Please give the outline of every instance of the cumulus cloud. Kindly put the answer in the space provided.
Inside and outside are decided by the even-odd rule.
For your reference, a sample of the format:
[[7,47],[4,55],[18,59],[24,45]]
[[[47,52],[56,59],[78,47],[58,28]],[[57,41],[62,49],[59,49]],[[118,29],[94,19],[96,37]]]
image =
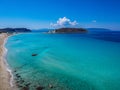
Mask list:
[[77,21],[72,21],[68,18],[64,17],[63,18],[59,18],[57,22],[55,23],[53,23],[49,24],[53,27],[72,27],[77,25],[78,24]]
[[91,22],[95,23],[98,21],[94,20]]

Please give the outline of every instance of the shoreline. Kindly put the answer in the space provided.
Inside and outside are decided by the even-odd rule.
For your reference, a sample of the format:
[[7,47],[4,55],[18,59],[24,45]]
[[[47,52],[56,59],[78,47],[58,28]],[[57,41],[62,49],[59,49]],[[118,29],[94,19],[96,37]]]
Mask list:
[[0,76],[0,90],[17,90],[13,88],[15,88],[13,84],[13,77],[12,72],[9,68],[9,66],[6,60],[6,57],[5,59],[7,52],[7,48],[6,50],[5,45],[7,41],[7,40],[10,35],[7,34],[7,33],[4,33],[0,34],[0,73],[1,71]]
[[3,45],[4,52],[2,53],[4,53],[3,56],[6,67],[7,72],[10,74],[10,86],[13,87],[14,86],[13,83],[13,76],[12,71],[9,66],[6,59],[7,51],[8,51],[6,47],[5,48],[5,43],[6,45],[8,38],[12,35],[8,35],[7,38],[5,38]]

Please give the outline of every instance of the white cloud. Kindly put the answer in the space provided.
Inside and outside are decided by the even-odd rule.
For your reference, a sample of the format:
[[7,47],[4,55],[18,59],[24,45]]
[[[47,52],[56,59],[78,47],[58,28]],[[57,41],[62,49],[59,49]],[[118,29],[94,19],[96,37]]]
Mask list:
[[65,17],[61,18],[60,17],[56,23],[51,23],[50,26],[55,27],[72,27],[77,25],[78,24],[77,21],[72,21],[69,19]]
[[94,20],[91,22],[95,23],[98,21]]

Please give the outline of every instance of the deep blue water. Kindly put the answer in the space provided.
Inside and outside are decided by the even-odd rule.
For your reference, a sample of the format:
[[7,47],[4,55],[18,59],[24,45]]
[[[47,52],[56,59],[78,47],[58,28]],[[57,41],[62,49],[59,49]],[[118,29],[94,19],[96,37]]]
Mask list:
[[[14,77],[16,81],[17,86],[22,90],[24,88],[22,87],[27,87],[31,90],[35,90],[39,87],[43,88],[43,90],[120,90],[120,33],[118,32],[107,32],[95,33],[91,32],[93,33],[83,34],[54,34],[32,33],[20,34],[10,37],[6,45],[7,49],[8,49],[7,58],[8,63],[13,71]],[[36,54],[36,56],[32,56],[32,54]]]

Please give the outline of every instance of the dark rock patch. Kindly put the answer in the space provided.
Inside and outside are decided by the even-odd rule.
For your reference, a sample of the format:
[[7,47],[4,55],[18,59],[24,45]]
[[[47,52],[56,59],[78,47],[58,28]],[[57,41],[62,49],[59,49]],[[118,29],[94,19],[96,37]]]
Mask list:
[[22,90],[29,90],[29,87],[23,87]]
[[15,77],[20,78],[20,75],[18,74],[15,75],[17,76]]
[[15,69],[14,72],[17,72]]
[[32,83],[28,83],[28,84],[25,85],[28,86]]
[[37,56],[39,54],[32,54],[32,56]]
[[37,90],[43,90],[45,88],[40,86],[35,89]]
[[53,85],[49,84],[49,88],[53,88]]

